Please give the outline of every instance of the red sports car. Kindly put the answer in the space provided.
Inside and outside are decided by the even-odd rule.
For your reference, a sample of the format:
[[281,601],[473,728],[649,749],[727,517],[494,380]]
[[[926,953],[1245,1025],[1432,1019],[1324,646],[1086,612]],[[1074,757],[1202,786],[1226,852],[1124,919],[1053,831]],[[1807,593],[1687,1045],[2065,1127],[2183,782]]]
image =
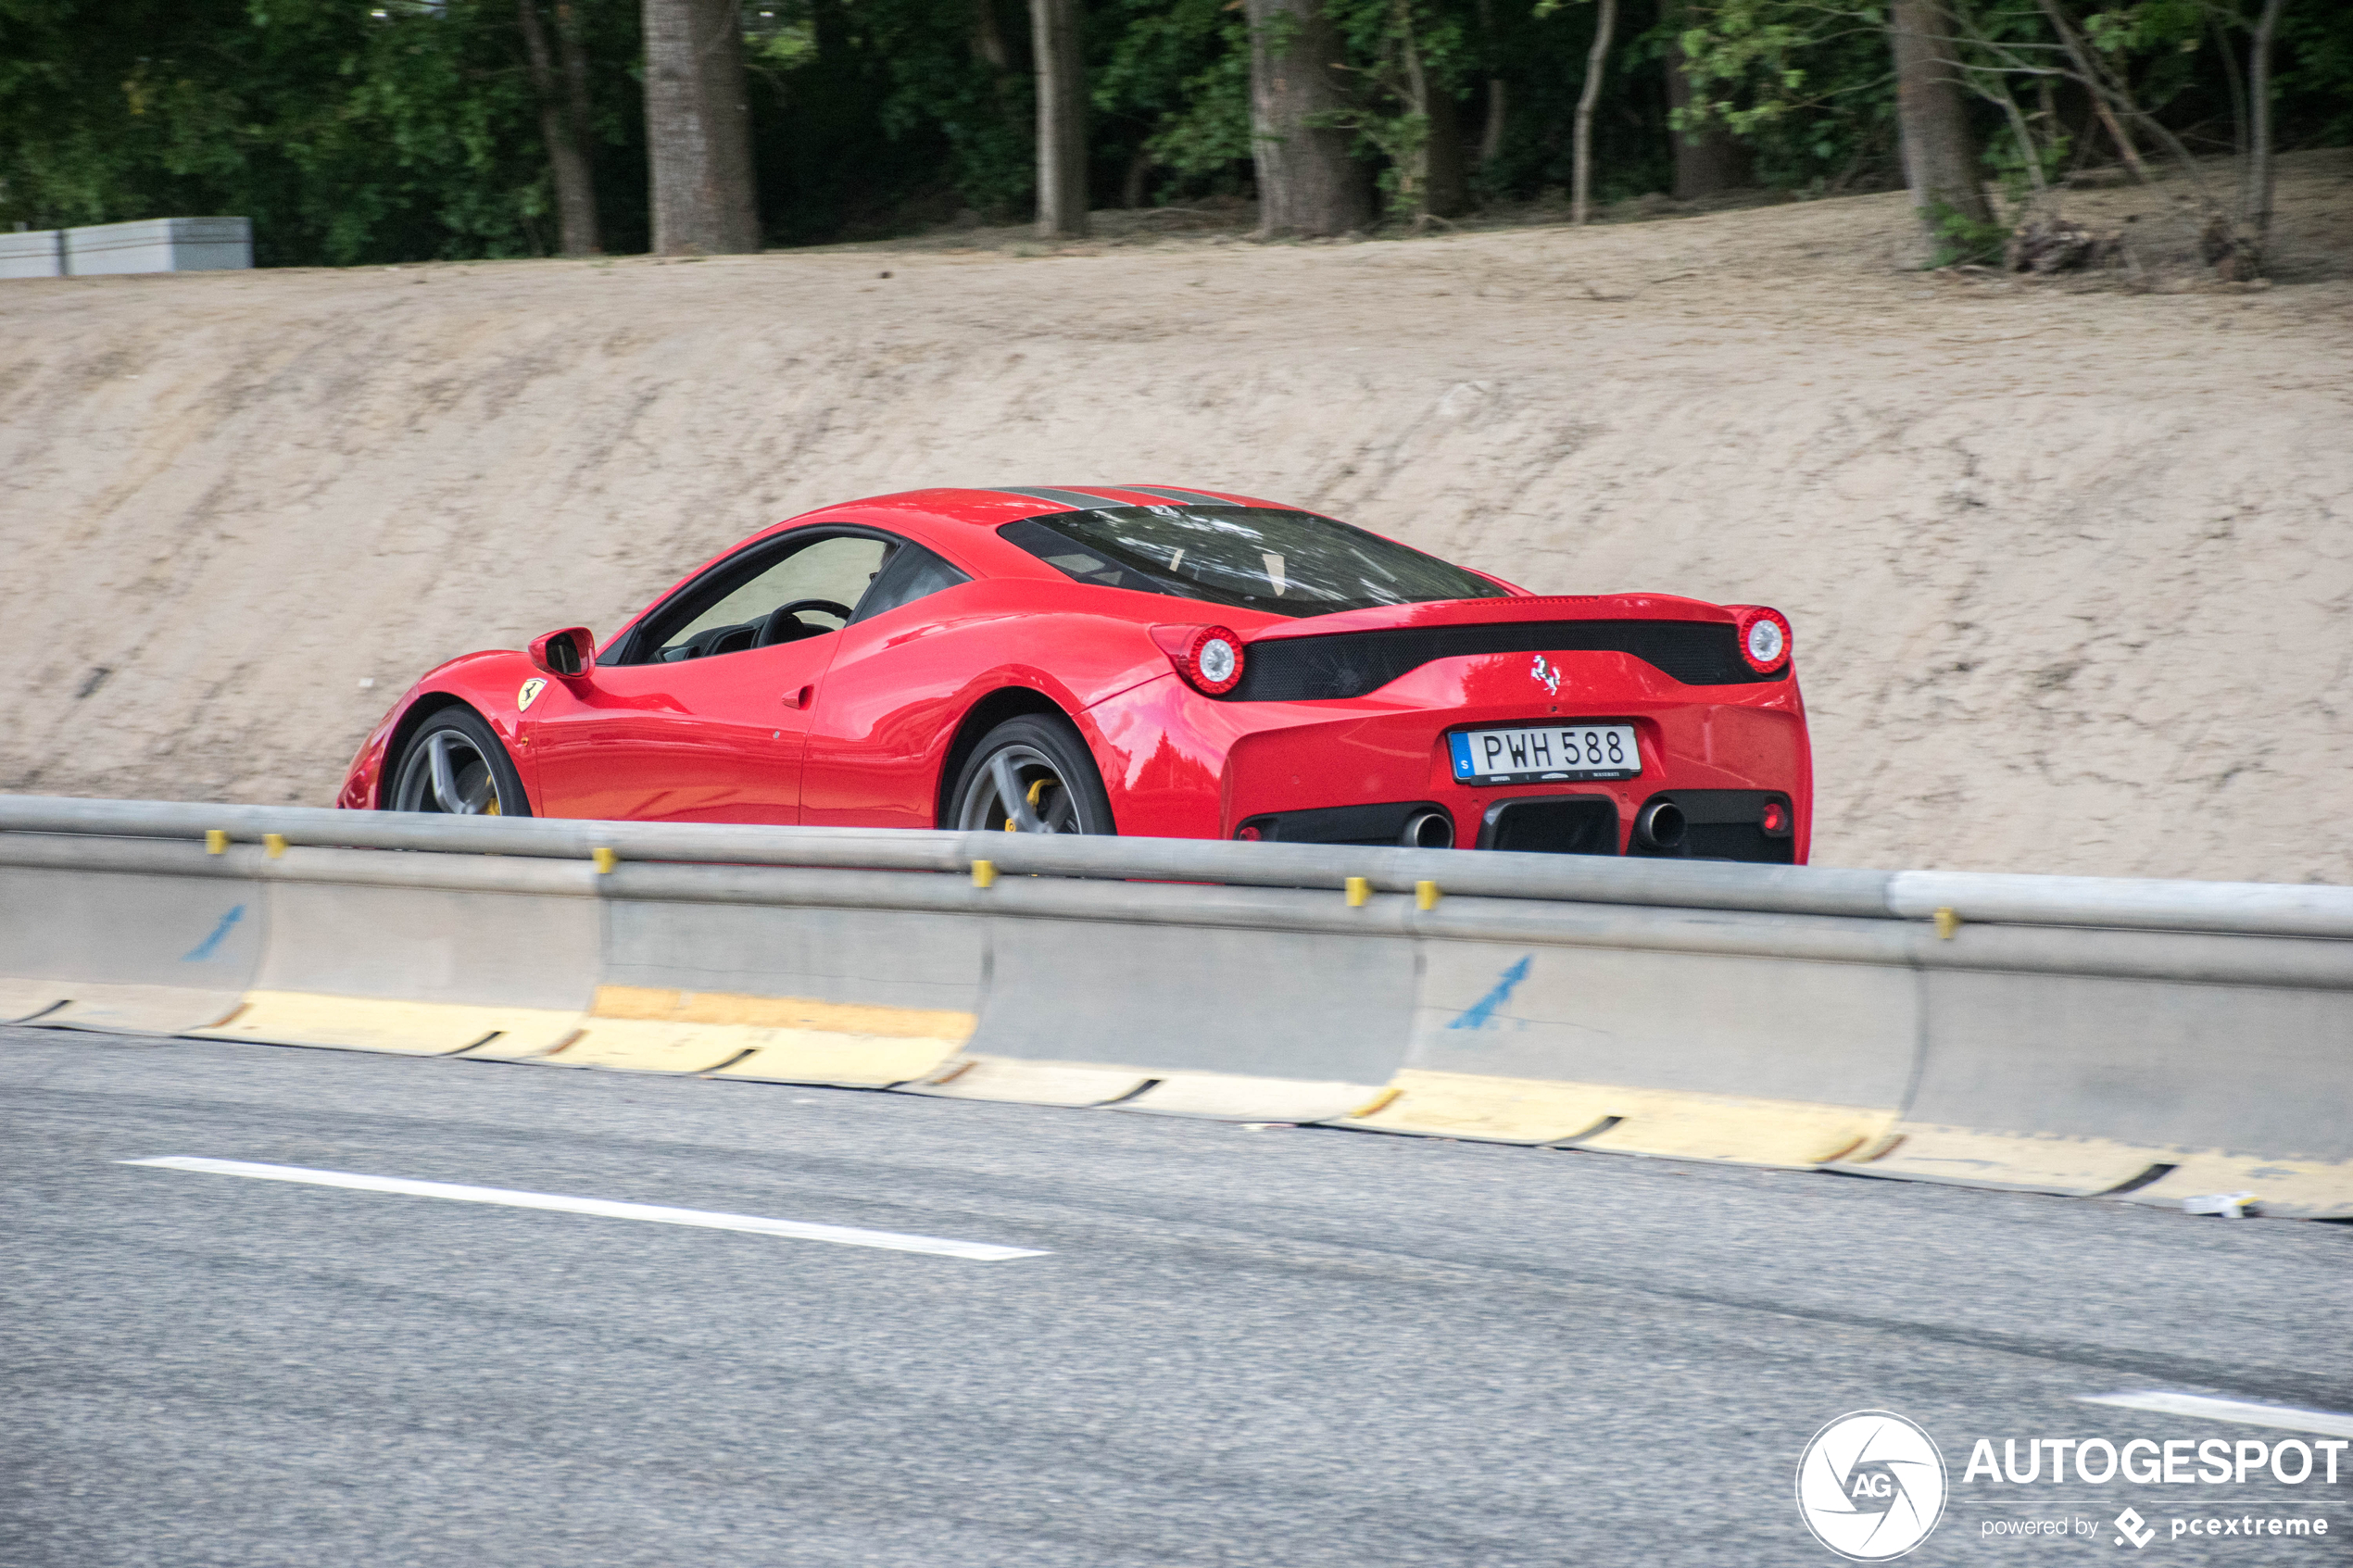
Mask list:
[[585,627],[444,664],[406,693],[361,747],[338,798],[345,808],[624,819],[1007,830],[1804,861],[1810,822],[1811,759],[1786,620],[1775,610],[1655,595],[1541,596],[1329,518],[1260,499],[1158,485],[924,490],[834,506],[765,529],[692,573],[598,648]]

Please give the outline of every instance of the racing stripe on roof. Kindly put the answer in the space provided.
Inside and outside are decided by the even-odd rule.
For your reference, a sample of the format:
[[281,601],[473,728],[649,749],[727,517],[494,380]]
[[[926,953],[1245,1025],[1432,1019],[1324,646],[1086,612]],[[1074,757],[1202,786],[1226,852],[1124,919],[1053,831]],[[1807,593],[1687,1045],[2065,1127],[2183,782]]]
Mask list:
[[1117,488],[1133,493],[1152,495],[1191,505],[1219,507],[1238,507],[1239,503],[1204,493],[1162,486],[1125,484]]
[[996,488],[998,493],[1029,497],[1057,505],[1080,509],[1098,509],[1121,504],[1110,497],[1076,491],[1045,487],[1000,486]]

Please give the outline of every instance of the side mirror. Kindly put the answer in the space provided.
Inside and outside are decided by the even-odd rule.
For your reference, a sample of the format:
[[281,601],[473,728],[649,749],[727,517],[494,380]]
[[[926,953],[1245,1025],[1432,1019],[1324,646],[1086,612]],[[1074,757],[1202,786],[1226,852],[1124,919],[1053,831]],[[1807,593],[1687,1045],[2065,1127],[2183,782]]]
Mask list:
[[587,627],[572,627],[547,633],[531,642],[527,651],[530,661],[538,670],[560,677],[579,679],[589,671],[595,658],[594,634]]

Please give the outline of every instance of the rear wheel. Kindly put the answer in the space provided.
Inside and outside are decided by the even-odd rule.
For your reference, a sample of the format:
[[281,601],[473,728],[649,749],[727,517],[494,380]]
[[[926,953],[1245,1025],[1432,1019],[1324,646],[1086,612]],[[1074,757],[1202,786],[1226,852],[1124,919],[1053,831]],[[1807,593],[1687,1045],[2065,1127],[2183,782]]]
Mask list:
[[389,809],[407,811],[529,817],[533,814],[517,771],[489,724],[470,709],[450,707],[425,720],[405,747],[389,799]]
[[1093,759],[1078,732],[1064,720],[1039,715],[1026,715],[1007,721],[989,731],[964,765],[951,797],[950,826],[961,830],[1104,834],[1116,833],[1107,795]]

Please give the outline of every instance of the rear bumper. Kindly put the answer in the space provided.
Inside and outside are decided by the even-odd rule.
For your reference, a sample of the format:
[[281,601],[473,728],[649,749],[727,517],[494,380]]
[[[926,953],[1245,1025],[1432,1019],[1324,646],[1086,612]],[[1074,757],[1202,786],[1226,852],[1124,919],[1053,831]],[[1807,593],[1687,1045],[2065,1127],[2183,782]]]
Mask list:
[[[1412,800],[1259,814],[1236,824],[1234,836],[1273,842],[1491,849],[1789,864],[1797,860],[1796,804],[1783,790],[1660,789],[1636,801],[1586,788],[1565,787],[1547,795],[1515,789],[1465,801]],[[1670,832],[1643,832],[1642,812],[1655,804],[1672,805],[1680,816]]]
[[[1201,837],[1256,836],[1282,841],[1391,843],[1416,812],[1442,812],[1456,846],[1804,863],[1810,847],[1812,763],[1802,701],[1794,679],[1737,687],[1685,687],[1639,661],[1613,654],[1569,655],[1562,691],[1524,693],[1526,660],[1449,660],[1427,667],[1367,697],[1308,702],[1231,702],[1202,697],[1173,676],[1149,683],[1089,711],[1122,833]],[[1642,769],[1634,778],[1480,786],[1454,778],[1447,734],[1471,727],[1590,721],[1627,722],[1636,729]],[[1527,831],[1537,812],[1514,812],[1514,803],[1581,798],[1591,829],[1574,843]],[[1690,831],[1672,849],[1643,843],[1634,830],[1643,807],[1665,797],[1681,809]],[[1787,813],[1780,832],[1768,832],[1767,801]]]

